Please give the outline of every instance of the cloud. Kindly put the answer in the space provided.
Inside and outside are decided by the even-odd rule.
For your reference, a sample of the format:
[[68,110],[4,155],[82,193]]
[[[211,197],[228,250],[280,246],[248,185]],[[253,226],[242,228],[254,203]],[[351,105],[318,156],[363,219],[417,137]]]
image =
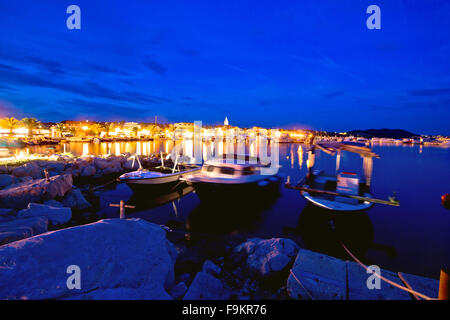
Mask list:
[[250,72],[247,70],[234,65],[225,64],[225,66],[234,70],[245,73],[246,73]]
[[161,64],[153,60],[148,59],[142,62],[142,63],[150,70],[157,74],[162,75],[166,73],[167,71],[167,69]]
[[0,81],[8,82],[11,84],[24,85],[55,89],[90,98],[101,98],[139,104],[148,104],[170,102],[171,100],[167,98],[151,96],[132,91],[126,92],[119,92],[103,86],[93,81],[87,81],[83,83],[68,83],[49,80],[40,75],[35,75],[23,72],[11,72],[6,71],[0,73]]
[[42,58],[34,56],[29,56],[24,58],[25,63],[26,62],[30,62],[30,63],[39,67],[53,74],[60,75],[64,74],[66,72],[62,69],[62,65],[59,62],[52,60]]
[[408,94],[414,96],[432,96],[445,95],[450,94],[450,88],[438,88],[434,89],[422,89],[412,90],[408,91]]
[[346,90],[337,90],[335,91],[334,91],[327,93],[321,95],[327,98],[333,98],[339,96],[340,96],[346,93]]
[[192,49],[180,49],[178,50],[180,54],[187,57],[191,57],[198,56],[200,54],[198,50]]
[[[84,99],[59,99],[57,103],[70,109],[73,115],[77,117],[87,117],[91,119],[105,120],[106,119],[111,120],[118,119],[116,120],[133,119],[137,120],[155,113],[147,107],[141,108],[124,104],[88,100]],[[105,114],[105,110],[109,110],[107,114]]]
[[130,76],[131,74],[125,71],[114,69],[101,65],[94,63],[87,63],[86,66],[91,70],[100,72],[105,73],[120,75],[126,76]]
[[8,70],[13,71],[18,71],[21,70],[17,68],[9,65],[3,64],[0,63],[0,69]]

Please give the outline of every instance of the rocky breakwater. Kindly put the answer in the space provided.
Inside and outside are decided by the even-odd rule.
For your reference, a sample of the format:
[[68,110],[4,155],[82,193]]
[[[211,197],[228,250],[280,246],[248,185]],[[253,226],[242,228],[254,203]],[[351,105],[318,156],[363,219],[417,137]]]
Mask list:
[[[72,207],[86,206],[87,205],[80,197],[79,190],[73,188],[72,175],[67,174],[53,176],[48,179],[34,179],[31,176],[29,181],[20,182],[0,190],[0,244],[3,244],[33,236],[47,231],[49,226],[54,228],[64,225],[70,221],[72,217]],[[36,173],[33,177],[37,177],[37,171],[34,166],[26,166],[14,169],[13,171],[22,175],[26,170],[30,169]],[[62,200],[62,203],[55,200]],[[63,203],[67,204],[65,208]]]
[[[47,231],[47,227],[53,230],[55,229],[97,220],[95,202],[96,198],[89,193],[91,184],[99,184],[104,180],[113,181],[121,173],[137,169],[139,165],[134,156],[126,154],[118,156],[98,157],[89,156],[73,159],[62,158],[55,161],[34,160],[19,166],[0,166],[0,245],[33,236]],[[141,157],[141,163],[146,167],[158,165],[159,159],[152,157]],[[90,196],[90,203],[85,197]],[[83,195],[82,189],[86,191]]]
[[[232,245],[225,251],[223,256],[215,257],[206,257],[202,263],[190,261],[189,269],[179,265],[186,264],[186,256],[195,256],[197,261],[203,255],[193,248],[181,249],[177,259],[175,269],[180,271],[176,276],[176,284],[171,291],[173,298],[188,300],[215,300],[230,299],[249,300],[272,299],[287,299],[286,288],[286,280],[299,248],[292,240],[279,238],[267,239],[252,238],[242,243]],[[195,265],[199,266],[198,270],[193,269]]]
[[67,174],[50,177],[49,179],[38,179],[20,183],[9,187],[0,191],[0,207],[6,208],[24,209],[29,203],[36,202],[42,202],[59,198],[63,198],[72,188],[72,175]]
[[[46,233],[5,245],[0,246],[0,299],[172,299],[168,293],[174,286],[174,264],[176,257],[175,247],[166,239],[165,231],[159,226],[140,219],[109,219],[86,225],[73,227]],[[66,271],[75,269],[80,269],[79,288],[66,285],[68,282],[76,285],[76,281],[67,280],[72,275]]]
[[47,203],[58,202],[50,199],[67,199],[67,195],[72,191],[72,179],[71,175],[53,176],[47,181],[46,179],[32,180],[4,190],[0,190],[0,231],[0,244],[3,244],[22,239],[48,231],[48,226],[55,227],[63,225],[71,219],[72,215],[71,208],[63,208],[59,206],[54,207],[50,205],[38,204],[43,202]]

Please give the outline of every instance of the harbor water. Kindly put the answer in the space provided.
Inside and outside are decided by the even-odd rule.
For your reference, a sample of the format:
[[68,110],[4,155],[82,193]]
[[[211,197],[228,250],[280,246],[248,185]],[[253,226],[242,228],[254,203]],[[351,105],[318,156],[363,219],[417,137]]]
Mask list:
[[[281,184],[278,193],[267,199],[261,199],[258,195],[249,194],[246,201],[237,202],[226,197],[214,205],[202,203],[190,187],[154,198],[149,195],[137,196],[124,184],[113,185],[96,193],[100,199],[100,213],[107,217],[118,217],[118,210],[108,205],[124,200],[135,205],[136,209],[128,211],[127,216],[140,218],[163,225],[168,225],[178,230],[191,232],[205,238],[227,236],[258,237],[264,238],[279,237],[291,238],[306,248],[344,259],[349,259],[339,242],[344,243],[367,264],[376,264],[383,268],[435,278],[439,278],[439,269],[450,266],[450,211],[441,206],[441,196],[450,192],[450,149],[405,145],[374,145],[372,149],[381,159],[374,159],[371,181],[372,194],[377,198],[386,199],[394,192],[401,205],[397,207],[377,204],[363,212],[336,214],[308,204],[298,191],[287,189]],[[102,143],[98,144],[74,143],[50,147],[38,146],[19,150],[15,152],[38,153],[69,152],[76,156],[87,154],[119,154],[125,152],[147,155],[170,151],[174,142],[162,141]],[[285,182],[289,175],[292,184],[304,177],[307,171],[307,147],[300,144],[279,144],[280,174]],[[361,173],[362,159],[357,155],[344,152],[341,158],[341,169]],[[320,151],[316,157],[316,166],[330,173],[335,173],[335,158]],[[192,150],[192,142],[184,141],[183,150]],[[252,146],[247,146],[248,151],[252,152]]]

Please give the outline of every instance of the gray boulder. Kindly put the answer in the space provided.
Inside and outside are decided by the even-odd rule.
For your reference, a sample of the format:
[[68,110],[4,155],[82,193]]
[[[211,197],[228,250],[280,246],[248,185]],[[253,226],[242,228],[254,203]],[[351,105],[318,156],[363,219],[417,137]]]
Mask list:
[[134,160],[134,157],[127,159],[125,163],[123,165],[124,169],[131,170],[137,170],[139,168],[139,164],[138,161]]
[[29,162],[19,167],[15,168],[12,172],[13,175],[17,177],[24,177],[29,176],[33,178],[34,179],[39,179],[43,177],[43,169],[37,164],[33,162]]
[[0,222],[7,222],[15,219],[15,210],[10,208],[0,208]]
[[247,255],[246,264],[250,271],[262,277],[273,276],[285,270],[295,257],[299,249],[298,245],[293,241],[289,239],[279,238],[275,238],[264,240],[256,238],[252,238],[243,243],[235,248],[233,249],[234,253],[243,253]]
[[183,282],[179,282],[178,284],[173,287],[170,291],[170,296],[171,294],[172,298],[177,300],[183,298],[183,297],[186,293],[188,289],[185,283]]
[[215,264],[210,260],[206,260],[203,265],[202,268],[202,272],[205,272],[210,274],[214,276],[218,276],[221,272],[221,268]]
[[55,200],[47,200],[49,201],[45,201],[44,204],[45,205],[53,207],[58,207],[60,208],[65,206],[60,202]]
[[307,299],[322,300],[341,300],[346,299],[346,284],[347,273],[346,262],[323,254],[314,252],[304,249],[300,249],[296,259],[292,268],[292,272],[289,276],[287,283],[287,291],[289,296],[294,299],[307,300]]
[[48,182],[45,179],[35,180],[2,190],[0,190],[0,207],[23,209],[31,202],[42,202],[58,198],[62,198],[66,193],[72,189],[72,175],[61,175],[59,176],[51,177]]
[[15,215],[15,210],[11,208],[0,208],[0,217],[13,216]]
[[87,209],[91,207],[91,205],[85,198],[82,193],[79,189],[72,189],[72,191],[68,192],[64,198],[62,200],[62,204],[63,206],[73,208],[71,209],[83,210]]
[[56,226],[64,224],[68,222],[72,218],[72,213],[70,208],[62,207],[54,207],[42,204],[30,203],[27,209],[24,209],[18,212],[17,217],[18,218],[41,217],[41,216],[45,217],[49,220],[50,224]]
[[101,170],[105,169],[109,167],[109,164],[107,160],[105,159],[99,158],[95,158],[94,162],[95,168]]
[[17,183],[17,179],[15,176],[7,174],[0,174],[0,188],[3,188],[11,185]]
[[96,174],[96,170],[94,166],[90,165],[88,165],[84,167],[83,168],[81,171],[81,177],[91,177],[95,175]]
[[188,290],[183,299],[184,300],[226,300],[230,298],[231,292],[220,280],[209,274],[204,272],[198,272],[196,276],[192,282]]
[[[168,252],[166,235],[160,226],[138,219],[109,219],[86,225],[54,231],[0,247],[0,299],[123,299],[131,296],[143,299],[172,299],[165,289],[173,286],[174,275],[172,259]],[[68,289],[67,282],[70,275],[66,270],[74,264],[81,269],[80,289]]]
[[19,240],[27,238],[43,233],[47,232],[48,223],[48,219],[45,217],[33,217],[25,219],[16,219],[11,221],[5,222],[0,222],[0,245],[2,245]]

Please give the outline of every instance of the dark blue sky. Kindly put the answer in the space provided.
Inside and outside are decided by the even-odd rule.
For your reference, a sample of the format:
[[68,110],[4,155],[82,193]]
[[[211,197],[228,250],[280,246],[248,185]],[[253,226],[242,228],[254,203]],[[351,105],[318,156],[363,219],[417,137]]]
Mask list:
[[[316,1],[220,1],[111,1],[21,1],[0,1],[0,116],[33,116],[45,121],[58,121],[66,119],[117,120],[153,120],[154,115],[171,122],[201,120],[210,124],[222,122],[227,115],[231,124],[242,126],[291,126],[340,131],[385,127],[406,129],[417,133],[450,134],[450,1],[427,0],[347,1],[326,0]],[[75,3],[81,7],[81,30],[68,30],[66,26],[66,7]],[[367,30],[366,25],[366,7],[376,3],[381,9],[381,30]]]

